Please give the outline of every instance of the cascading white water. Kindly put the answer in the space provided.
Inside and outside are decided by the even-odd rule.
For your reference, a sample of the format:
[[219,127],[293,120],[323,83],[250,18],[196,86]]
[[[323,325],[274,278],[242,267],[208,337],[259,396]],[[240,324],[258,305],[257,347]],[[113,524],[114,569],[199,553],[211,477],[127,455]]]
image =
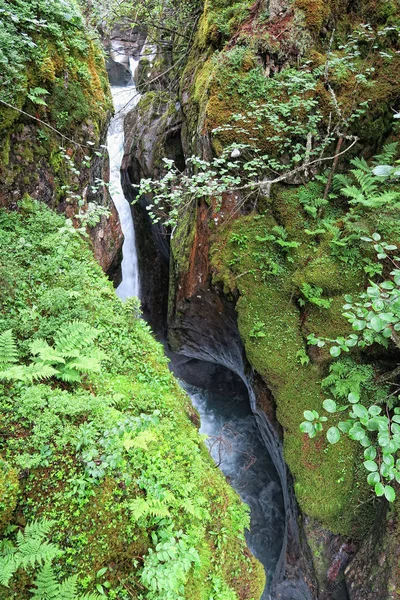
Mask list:
[[110,164],[110,172],[111,196],[118,213],[124,238],[123,249],[122,247],[123,258],[121,267],[122,271],[122,281],[116,290],[119,297],[123,300],[135,296],[140,296],[138,260],[135,237],[135,233],[130,204],[126,199],[122,190],[120,169],[124,151],[124,117],[137,103],[140,97],[133,81],[133,75],[139,61],[130,57],[129,63],[132,76],[132,83],[125,87],[112,86],[111,90],[115,109],[115,115],[111,121],[108,132],[107,142]]

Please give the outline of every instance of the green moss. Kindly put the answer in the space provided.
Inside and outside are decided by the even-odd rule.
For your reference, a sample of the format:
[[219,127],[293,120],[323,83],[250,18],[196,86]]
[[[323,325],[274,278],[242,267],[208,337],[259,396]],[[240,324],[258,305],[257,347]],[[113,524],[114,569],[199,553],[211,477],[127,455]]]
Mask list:
[[[0,498],[6,498],[0,520],[20,525],[35,518],[46,517],[57,521],[51,538],[64,550],[57,567],[61,575],[77,573],[89,592],[95,588],[97,571],[105,566],[112,589],[122,597],[126,588],[143,595],[138,579],[149,548],[154,546],[153,533],[168,525],[188,536],[191,546],[199,550],[200,564],[190,572],[184,597],[191,600],[211,598],[217,578],[233,598],[258,599],[263,589],[264,577],[262,566],[248,554],[243,535],[247,514],[239,499],[211,460],[204,444],[191,422],[193,411],[189,399],[169,372],[162,346],[151,337],[148,326],[136,316],[132,303],[122,303],[94,260],[86,243],[74,234],[65,232],[65,220],[28,197],[16,213],[0,211],[0,256],[8,256],[7,275],[13,286],[11,295],[7,281],[0,288],[0,331],[12,329],[17,340],[22,361],[29,357],[29,341],[35,336],[51,340],[63,323],[78,319],[94,326],[99,334],[97,342],[106,355],[101,372],[84,378],[81,384],[58,386],[56,381],[34,385],[24,397],[20,387],[7,386],[0,395],[0,415],[6,434],[3,438],[4,457],[10,467],[0,473]],[[104,476],[93,479],[88,475],[81,450],[77,452],[76,441],[81,426],[94,427],[96,445],[129,418],[160,411],[159,420],[153,431],[155,438],[144,450],[125,451],[118,467],[108,466]],[[165,489],[173,496],[169,516],[161,521],[133,518],[129,502],[152,494],[153,486],[156,494]],[[26,576],[15,577],[6,591],[0,589],[0,600],[24,600],[30,597],[33,576],[30,571]],[[16,506],[17,473],[24,472]],[[21,415],[9,410],[10,405],[18,407]]]
[[177,277],[181,276],[189,270],[191,263],[190,258],[191,258],[190,254],[195,238],[196,232],[197,212],[193,207],[189,207],[180,219],[171,242],[171,248],[174,260],[174,267]]
[[[305,337],[310,331],[331,337],[343,331],[342,296],[334,297],[329,311],[309,304],[302,313],[296,301],[299,283],[306,281],[321,284],[323,277],[317,278],[319,264],[299,271],[295,265],[304,260],[302,251],[292,256],[292,263],[284,261],[274,243],[259,242],[276,223],[270,215],[242,217],[225,229],[217,231],[211,252],[215,283],[220,282],[225,286],[238,291],[240,295],[237,305],[239,330],[245,345],[247,358],[264,379],[273,394],[277,407],[277,417],[284,430],[284,451],[286,460],[295,479],[296,496],[303,511],[317,519],[333,532],[349,533],[357,520],[352,502],[359,492],[355,482],[354,467],[357,455],[355,446],[348,438],[333,446],[329,446],[322,437],[315,441],[300,433],[299,425],[303,418],[303,411],[308,409],[320,411],[324,397],[319,383],[324,375],[320,361],[302,367],[298,360],[307,348]],[[269,245],[269,252],[281,269],[275,276],[260,268],[260,246]],[[245,241],[247,247],[236,253],[233,234]]]
[[319,31],[323,23],[326,19],[329,14],[329,4],[321,0],[296,0],[295,7],[303,11],[305,15],[306,22],[310,29]]
[[9,523],[16,506],[19,489],[18,474],[17,470],[11,467],[10,464],[0,458],[0,534]]

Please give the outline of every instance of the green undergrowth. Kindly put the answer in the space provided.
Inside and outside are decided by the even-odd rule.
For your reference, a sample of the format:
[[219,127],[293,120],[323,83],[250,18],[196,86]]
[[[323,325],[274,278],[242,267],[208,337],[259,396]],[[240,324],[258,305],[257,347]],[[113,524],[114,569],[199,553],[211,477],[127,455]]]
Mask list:
[[[95,32],[88,27],[76,2],[72,0],[64,1],[60,0],[31,2],[26,0],[11,2],[0,0],[0,100],[8,104],[0,104],[0,175],[4,188],[4,197],[0,201],[2,205],[12,193],[14,199],[20,199],[26,191],[54,206],[65,198],[63,186],[71,184],[72,177],[59,146],[75,155],[76,162],[83,168],[81,178],[86,186],[90,176],[83,166],[85,156],[89,150],[87,142],[97,147],[101,142],[105,126],[112,110],[112,105],[103,52]],[[74,141],[75,145],[65,139],[62,134]]]
[[[284,429],[284,448],[285,458],[295,479],[296,496],[304,512],[314,517],[326,528],[337,533],[360,533],[360,522],[368,527],[365,512],[357,510],[357,499],[367,493],[362,476],[355,466],[358,457],[356,445],[347,438],[334,446],[329,446],[324,439],[310,440],[298,430],[305,409],[320,410],[325,397],[321,389],[321,380],[327,373],[329,353],[320,350],[310,354],[306,339],[308,333],[321,330],[333,337],[343,332],[346,323],[342,316],[343,294],[355,284],[363,281],[364,276],[357,266],[349,266],[332,256],[327,239],[328,252],[321,255],[321,248],[304,233],[307,217],[298,205],[298,192],[285,190],[278,193],[263,214],[254,214],[239,218],[215,231],[211,251],[214,284],[222,284],[226,293],[239,293],[237,308],[239,330],[245,345],[247,358],[264,379],[275,399],[278,419]],[[292,214],[298,221],[292,229],[289,222]],[[296,212],[290,209],[297,199]],[[334,277],[340,270],[340,281]]]
[[[92,32],[88,31],[78,6],[74,0],[48,2],[44,0],[34,3],[22,0],[12,3],[1,0],[0,5],[0,22],[3,28],[0,37],[1,90],[0,99],[20,108],[24,108],[47,121],[59,129],[68,131],[72,126],[99,115],[99,110],[103,107],[103,119],[106,119],[106,111],[110,106],[107,99],[108,85],[102,52]],[[0,131],[2,132],[20,117],[18,112],[2,106],[0,113]]]
[[[139,316],[136,302],[121,302],[93,258],[86,242],[62,218],[33,200],[21,204],[17,212],[0,211],[0,334],[11,330],[16,344],[16,350],[3,334],[0,356],[0,370],[15,373],[13,365],[29,363],[41,347],[42,366],[73,360],[79,372],[74,383],[47,374],[32,380],[3,375],[0,387],[0,526],[1,530],[0,555],[18,531],[34,520],[49,519],[55,521],[49,539],[63,551],[52,563],[58,581],[76,573],[80,592],[100,592],[110,599],[185,600],[247,600],[259,598],[265,582],[264,570],[247,551],[242,530],[248,523],[248,513],[214,464],[190,419],[196,420],[190,402],[168,370],[162,346],[153,339],[147,325]],[[18,569],[7,587],[0,585],[0,599],[28,599],[37,568]],[[89,333],[87,347],[97,359],[89,360],[81,338],[73,333],[83,328]],[[63,333],[69,325],[69,336]]]
[[[400,25],[400,9],[394,2],[374,1],[352,7],[342,0],[297,0],[291,8],[283,5],[282,10],[264,8],[264,3],[235,2],[231,5],[223,0],[208,0],[205,4],[194,44],[183,73],[181,84],[184,111],[190,130],[206,133],[222,126],[223,130],[212,136],[213,150],[217,155],[230,143],[253,143],[268,154],[275,152],[276,140],[273,120],[264,119],[261,128],[255,119],[241,120],[238,126],[226,127],[237,113],[245,114],[263,105],[264,100],[278,94],[281,104],[288,101],[286,93],[275,84],[289,67],[299,70],[319,70],[328,57],[330,84],[336,98],[334,102],[321,73],[316,78],[317,85],[314,95],[323,118],[320,127],[327,129],[332,123],[336,102],[342,116],[346,119],[364,102],[363,114],[347,129],[359,137],[363,146],[374,148],[380,146],[390,131],[392,122],[392,106],[396,99],[396,82],[399,78],[398,39],[394,29]],[[321,34],[324,25],[328,30]]]

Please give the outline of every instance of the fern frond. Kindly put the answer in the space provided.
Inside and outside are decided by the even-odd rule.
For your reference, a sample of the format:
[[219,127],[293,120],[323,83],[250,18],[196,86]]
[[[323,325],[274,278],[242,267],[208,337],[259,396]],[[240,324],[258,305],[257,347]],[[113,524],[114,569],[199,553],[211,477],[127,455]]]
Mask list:
[[35,600],[61,600],[62,596],[59,595],[59,586],[53,569],[50,563],[45,563],[43,567],[38,573],[34,582],[35,588],[29,589],[33,594],[32,598]]
[[45,340],[41,339],[36,339],[29,344],[30,352],[35,356],[39,356],[41,362],[47,362],[51,364],[65,364],[65,359],[61,356],[59,352],[50,346]]
[[398,142],[392,142],[383,146],[382,153],[374,157],[373,164],[376,165],[392,164],[394,161],[398,152]]
[[67,365],[69,369],[73,369],[79,372],[86,373],[95,372],[99,372],[101,367],[99,360],[96,358],[85,356],[80,356],[70,361],[69,361]]
[[397,192],[393,192],[389,191],[378,195],[367,198],[360,201],[356,201],[354,200],[350,201],[351,204],[356,203],[360,204],[367,208],[380,208],[386,205],[392,204],[393,205],[396,201],[400,199],[400,194]]
[[58,352],[65,357],[72,356],[72,357],[76,356],[76,350],[83,348],[93,343],[99,332],[87,323],[79,321],[74,321],[67,324],[60,330],[55,338],[55,346]]
[[360,170],[367,174],[371,174],[371,170],[368,164],[364,158],[356,157],[350,161],[352,165],[356,167],[356,169]]
[[[101,596],[96,593],[86,593],[86,594],[78,596],[76,599],[77,600],[102,600]],[[103,597],[104,599],[104,596]]]
[[374,176],[370,170],[367,174],[364,170],[356,169],[358,170],[352,170],[352,173],[357,181],[363,193],[367,198],[375,194],[378,188],[377,182]]
[[35,520],[31,522],[26,525],[23,534],[19,531],[17,535],[17,542],[18,544],[18,539],[23,541],[29,538],[34,538],[43,539],[50,534],[52,529],[56,523],[56,521],[44,518],[39,520]]
[[11,329],[3,332],[0,336],[0,368],[4,369],[4,366],[17,362],[18,358],[18,353],[12,330]]
[[8,587],[9,582],[14,573],[16,572],[19,566],[18,562],[13,555],[8,555],[0,558],[0,584],[6,587]]
[[76,600],[77,576],[78,575],[73,575],[63,580],[59,586],[58,598],[61,600]]
[[356,203],[360,203],[366,200],[365,196],[364,195],[360,189],[354,186],[347,186],[341,190],[341,193],[345,196],[352,199],[352,201]]
[[31,383],[45,379],[49,379],[52,377],[57,375],[58,370],[51,366],[42,362],[34,362],[24,368],[24,380]]
[[55,544],[48,542],[44,539],[49,533],[54,524],[52,520],[43,519],[39,521],[34,521],[26,526],[23,534],[20,530],[16,536],[17,551],[15,558],[21,566],[25,567],[50,562],[61,554],[60,549]]
[[162,518],[170,515],[169,510],[167,506],[160,500],[153,498],[143,499],[145,498],[136,498],[130,502],[128,506],[132,513],[133,519],[136,521],[143,517],[147,517]]
[[59,547],[52,543],[33,539],[26,542],[19,549],[19,551],[16,556],[20,562],[21,566],[25,567],[29,566],[33,566],[36,564],[44,564],[51,561],[55,558],[59,557],[62,552]]
[[81,382],[82,377],[80,372],[76,370],[69,367],[69,365],[65,365],[57,371],[57,378],[67,383],[77,383]]
[[335,192],[340,192],[344,188],[349,186],[353,183],[352,182],[351,178],[347,175],[340,174],[336,174],[333,178],[333,188]]
[[193,502],[190,498],[187,498],[182,501],[182,506],[185,511],[192,516],[200,519],[203,517],[203,513],[199,507],[195,506]]
[[0,372],[0,380],[15,381],[26,381],[26,369],[24,365],[14,365],[9,368],[1,371]]

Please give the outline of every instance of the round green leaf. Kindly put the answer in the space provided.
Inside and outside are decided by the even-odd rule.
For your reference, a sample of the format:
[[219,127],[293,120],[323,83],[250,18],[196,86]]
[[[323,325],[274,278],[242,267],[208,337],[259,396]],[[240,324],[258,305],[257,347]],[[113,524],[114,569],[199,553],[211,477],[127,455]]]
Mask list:
[[305,421],[300,424],[300,428],[301,432],[309,434],[313,432],[314,430],[314,424],[309,421]]
[[347,421],[346,422],[342,421],[341,420],[338,424],[338,428],[344,433],[348,433],[352,426],[351,422]]
[[314,421],[315,419],[315,417],[312,411],[307,410],[303,412],[305,419],[309,421]]
[[384,455],[383,458],[384,463],[388,466],[391,467],[394,465],[394,458],[392,454],[386,454],[388,455]]
[[396,496],[395,491],[392,486],[388,485],[386,485],[384,491],[385,496],[386,498],[389,502],[393,502],[395,500]]
[[348,394],[348,398],[349,402],[353,404],[358,403],[360,399],[360,395],[358,393],[352,392]]
[[374,418],[369,419],[367,425],[367,429],[370,431],[378,431],[379,427],[379,423],[376,417],[372,417]]
[[366,460],[373,460],[376,458],[377,452],[375,447],[374,446],[370,446],[364,450],[364,456]]
[[378,436],[378,441],[379,445],[383,447],[388,445],[390,441],[389,434],[388,432],[380,432]]
[[369,447],[371,443],[368,437],[366,436],[360,440],[360,444],[365,448]]
[[368,412],[366,408],[363,405],[359,404],[354,404],[352,407],[353,412],[361,419],[364,418],[364,419],[368,419]]
[[330,353],[332,357],[336,357],[340,356],[341,352],[341,348],[338,346],[332,346],[330,349]]
[[375,331],[378,332],[382,331],[383,328],[384,330],[385,324],[379,316],[373,316],[371,319],[370,324],[371,328]]
[[332,413],[336,412],[337,408],[336,402],[330,399],[326,399],[323,403],[323,407],[327,412]]
[[372,460],[368,460],[363,462],[364,466],[368,471],[373,472],[378,471],[378,467],[376,463]]
[[366,326],[366,321],[358,319],[355,319],[352,323],[352,328],[357,331],[362,331]]
[[379,473],[375,472],[370,472],[367,478],[367,480],[369,485],[373,486],[380,481],[380,478]]
[[391,429],[392,433],[396,434],[400,434],[400,425],[397,423],[392,423],[391,425]]
[[376,299],[372,304],[373,309],[378,312],[382,311],[384,309],[385,305],[384,301],[381,299]]
[[373,416],[376,416],[380,414],[382,410],[381,407],[374,405],[373,405],[368,408],[368,412]]
[[337,443],[340,439],[341,436],[339,431],[337,427],[333,427],[329,428],[326,434],[329,443],[333,444]]
[[349,433],[349,437],[354,440],[357,441],[359,441],[364,438],[365,434],[364,430],[353,426],[350,430]]
[[383,496],[385,492],[385,489],[382,483],[378,482],[375,486],[375,492],[378,497]]

